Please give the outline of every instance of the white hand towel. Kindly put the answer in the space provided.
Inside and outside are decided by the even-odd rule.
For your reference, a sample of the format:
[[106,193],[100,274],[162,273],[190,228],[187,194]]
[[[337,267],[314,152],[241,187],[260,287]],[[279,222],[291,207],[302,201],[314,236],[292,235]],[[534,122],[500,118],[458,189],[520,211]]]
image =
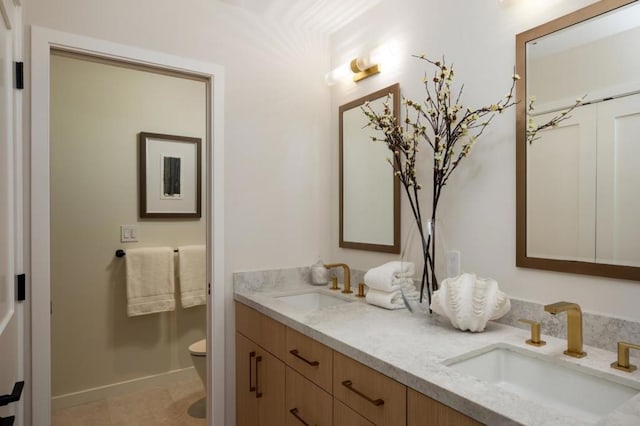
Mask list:
[[401,309],[405,307],[400,290],[395,291],[391,292],[386,292],[372,289],[368,289],[365,299],[367,303],[388,309]]
[[181,305],[185,308],[206,304],[206,246],[202,245],[195,245],[193,246],[184,246],[178,247],[179,271],[179,281],[181,297]]
[[406,298],[409,300],[419,300],[419,292],[416,288],[414,281],[410,278],[404,278],[402,282],[397,287],[402,289]]
[[397,286],[402,284],[404,279],[412,277],[415,272],[415,266],[412,262],[392,261],[371,269],[365,273],[364,280],[366,285],[371,289],[379,290],[388,292],[390,291],[399,290]]
[[129,316],[134,316],[166,311],[171,311],[175,309],[174,281],[174,256],[173,249],[168,247],[130,249],[126,251],[126,272],[128,305],[127,312]]

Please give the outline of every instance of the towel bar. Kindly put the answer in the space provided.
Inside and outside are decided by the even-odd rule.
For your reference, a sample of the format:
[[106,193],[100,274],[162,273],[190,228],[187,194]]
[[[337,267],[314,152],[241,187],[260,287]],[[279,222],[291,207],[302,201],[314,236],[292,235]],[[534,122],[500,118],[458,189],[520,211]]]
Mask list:
[[[121,249],[117,249],[115,252],[115,256],[119,258],[121,258],[125,256],[126,254],[125,250]],[[173,249],[174,253],[178,253],[178,249]]]

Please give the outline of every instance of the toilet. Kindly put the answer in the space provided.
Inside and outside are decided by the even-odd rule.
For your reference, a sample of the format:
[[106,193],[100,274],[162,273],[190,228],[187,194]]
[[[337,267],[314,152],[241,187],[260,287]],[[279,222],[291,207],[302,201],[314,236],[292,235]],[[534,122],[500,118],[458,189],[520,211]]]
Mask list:
[[189,350],[192,362],[195,368],[206,389],[206,369],[207,371],[206,362],[206,339],[202,339],[194,343],[189,346]]

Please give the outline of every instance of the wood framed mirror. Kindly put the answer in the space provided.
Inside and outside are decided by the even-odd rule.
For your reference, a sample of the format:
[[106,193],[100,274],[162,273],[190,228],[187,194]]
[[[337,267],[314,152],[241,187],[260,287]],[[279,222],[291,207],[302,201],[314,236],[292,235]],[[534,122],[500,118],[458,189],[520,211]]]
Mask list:
[[[516,127],[517,134],[516,163],[517,211],[516,266],[634,280],[640,280],[640,168],[636,165],[640,151],[640,63],[635,53],[640,51],[640,0],[603,0],[577,11],[517,35],[516,40],[516,70],[521,78],[517,88]],[[528,121],[543,123],[569,109],[576,99],[586,95],[583,103],[568,114],[569,118],[556,126],[540,132],[538,139],[529,144],[526,133]],[[535,96],[534,111],[528,111],[528,103]]]
[[400,184],[387,160],[390,156],[387,146],[382,142],[374,142],[370,139],[374,131],[366,127],[367,119],[360,107],[366,102],[376,111],[382,111],[385,102],[389,102],[395,117],[399,117],[400,99],[399,84],[394,84],[339,107],[339,213],[340,218],[339,231],[339,247],[391,253],[400,253]]

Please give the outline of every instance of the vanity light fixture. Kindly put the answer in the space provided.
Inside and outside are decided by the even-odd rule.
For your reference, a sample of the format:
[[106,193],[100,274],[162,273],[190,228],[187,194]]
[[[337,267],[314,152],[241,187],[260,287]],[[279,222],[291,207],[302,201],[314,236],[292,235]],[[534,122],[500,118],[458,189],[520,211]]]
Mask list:
[[380,63],[374,63],[371,59],[371,55],[355,58],[348,64],[344,64],[327,73],[325,79],[328,85],[332,85],[353,74],[353,81],[356,82],[376,74],[380,73]]
[[332,85],[353,74],[352,81],[357,82],[381,72],[381,64],[388,64],[393,63],[398,49],[396,43],[388,42],[379,46],[372,50],[367,54],[356,57],[348,63],[339,66],[326,74],[325,79],[328,85]]

